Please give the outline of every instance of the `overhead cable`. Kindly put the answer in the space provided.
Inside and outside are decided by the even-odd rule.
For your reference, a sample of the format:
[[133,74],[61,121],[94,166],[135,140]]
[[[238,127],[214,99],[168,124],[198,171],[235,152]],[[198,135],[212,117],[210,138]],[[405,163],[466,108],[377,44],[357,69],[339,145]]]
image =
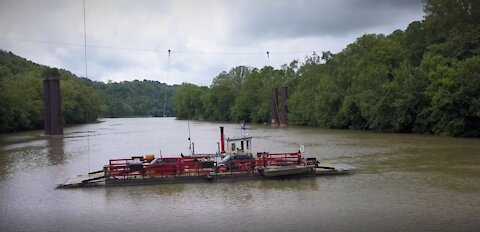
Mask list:
[[[81,47],[85,47],[106,49],[123,50],[145,52],[163,53],[167,49],[153,49],[135,48],[129,47],[111,46],[90,44],[82,43],[70,43],[54,41],[36,40],[29,39],[17,38],[6,37],[0,36],[0,39],[5,40],[18,41],[23,42],[44,44],[59,45]],[[233,51],[231,50],[217,51],[183,50],[171,50],[171,53],[177,54],[198,55],[260,55],[265,54],[265,51],[256,51],[252,50],[248,51]],[[311,50],[283,51],[279,51],[267,52],[270,54],[305,54],[314,53],[319,50],[313,49]]]

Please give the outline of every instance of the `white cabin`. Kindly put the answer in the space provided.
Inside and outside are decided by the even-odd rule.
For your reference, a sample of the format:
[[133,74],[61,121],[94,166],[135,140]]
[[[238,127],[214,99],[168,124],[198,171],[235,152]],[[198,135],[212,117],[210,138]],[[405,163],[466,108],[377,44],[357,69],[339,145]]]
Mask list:
[[252,137],[241,137],[239,138],[227,138],[226,140],[227,144],[225,152],[229,154],[251,154],[252,152]]

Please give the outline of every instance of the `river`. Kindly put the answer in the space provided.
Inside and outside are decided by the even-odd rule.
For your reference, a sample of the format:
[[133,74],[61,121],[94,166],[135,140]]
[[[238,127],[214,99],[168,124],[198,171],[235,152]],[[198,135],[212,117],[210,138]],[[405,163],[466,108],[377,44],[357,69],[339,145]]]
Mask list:
[[[225,183],[207,183],[73,189],[55,189],[56,185],[70,177],[101,169],[109,159],[149,154],[177,155],[188,154],[188,122],[169,118],[129,118],[125,119],[104,119],[99,123],[64,128],[64,136],[43,136],[41,131],[35,131],[0,135],[0,231],[480,231],[480,140],[409,134],[391,134],[298,127],[276,128],[266,125],[249,125],[245,132],[254,137],[253,151],[297,151],[302,143],[305,147],[305,152],[320,159],[349,164],[358,168],[351,175],[278,180],[256,180]],[[190,121],[190,132],[196,153],[211,153],[216,151],[219,138],[219,126],[225,126],[226,137],[241,135],[240,125]]]

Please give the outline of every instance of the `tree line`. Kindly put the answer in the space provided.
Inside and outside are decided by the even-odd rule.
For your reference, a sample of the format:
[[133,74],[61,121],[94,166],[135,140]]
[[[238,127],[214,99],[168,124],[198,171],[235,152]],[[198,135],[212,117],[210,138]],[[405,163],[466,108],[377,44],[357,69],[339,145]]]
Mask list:
[[87,79],[83,79],[85,84],[94,88],[99,92],[102,97],[104,109],[102,111],[102,117],[121,117],[144,116],[152,116],[156,117],[161,116],[175,116],[172,98],[177,85],[169,85],[156,81],[148,80],[138,81],[140,80],[104,83]]
[[[17,56],[10,52],[0,51],[0,133],[10,132],[43,128],[43,110],[42,75],[48,67],[39,65]],[[95,121],[101,113],[102,107],[102,100],[100,94],[93,88],[82,83],[81,80],[71,73],[65,70],[59,70],[61,78],[61,93],[63,116],[65,123],[69,124],[89,122]]]
[[[78,77],[67,70],[58,70],[60,74],[60,82],[63,119],[65,124],[73,124],[94,122],[100,117],[160,116],[174,116],[172,101],[173,92],[177,86],[171,86],[155,81],[144,80],[140,81],[136,80],[131,82],[126,81],[118,83],[107,83],[92,81],[86,78]],[[37,129],[43,128],[43,92],[42,75],[49,67],[36,64],[12,53],[0,50],[0,133]],[[166,96],[168,104],[164,104]]]
[[271,91],[273,87],[287,86],[289,90],[289,123],[295,125],[316,126],[330,128],[366,129],[375,131],[428,133],[455,136],[480,137],[480,2],[472,0],[425,0],[424,5],[425,19],[411,23],[405,31],[397,30],[389,35],[375,34],[365,34],[337,54],[326,52],[309,56],[302,62],[295,60],[279,69],[264,67],[260,69],[240,66],[219,74],[208,88],[185,83],[178,88],[174,97],[175,112],[178,118],[223,121],[269,122],[271,115]]

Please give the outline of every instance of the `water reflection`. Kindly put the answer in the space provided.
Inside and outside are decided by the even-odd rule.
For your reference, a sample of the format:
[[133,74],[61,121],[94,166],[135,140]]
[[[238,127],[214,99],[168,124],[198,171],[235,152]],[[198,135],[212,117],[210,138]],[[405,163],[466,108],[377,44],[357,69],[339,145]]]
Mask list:
[[0,152],[0,180],[4,178],[7,175],[8,171],[9,162],[8,161],[8,156],[2,152]]
[[121,186],[107,187],[105,192],[107,199],[112,199],[118,197],[124,198],[126,194],[129,199],[146,199],[168,197],[181,195],[179,194],[185,190],[185,184],[169,184],[167,185],[157,185],[135,186]]
[[48,136],[47,141],[47,155],[49,162],[50,165],[56,165],[61,163],[64,162],[65,158],[64,144],[64,140],[63,136],[59,135],[54,135],[56,136]]
[[22,133],[14,134],[13,136],[3,135],[0,139],[0,178],[4,178],[8,175],[18,175],[32,172],[32,168],[62,164],[65,160],[64,140],[63,136],[44,136],[39,132],[24,132]]
[[4,178],[9,176],[23,174],[29,172],[31,168],[45,165],[46,163],[44,159],[45,149],[46,144],[44,139],[38,132],[25,132],[9,135],[2,135],[0,138],[0,178]]
[[312,190],[310,191],[318,190],[319,186],[318,185],[317,178],[315,177],[307,177],[305,178],[287,178],[267,180],[259,182],[260,183],[257,187],[261,189],[268,190],[293,191],[301,191]]

